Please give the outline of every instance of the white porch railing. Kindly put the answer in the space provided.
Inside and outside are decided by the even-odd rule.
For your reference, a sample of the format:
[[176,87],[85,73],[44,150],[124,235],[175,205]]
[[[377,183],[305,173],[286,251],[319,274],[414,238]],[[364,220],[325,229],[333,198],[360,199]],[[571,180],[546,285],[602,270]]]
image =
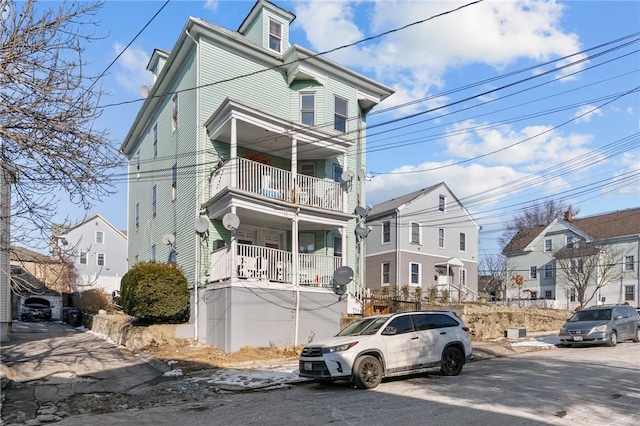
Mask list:
[[[209,282],[223,281],[231,278],[234,264],[237,277],[241,279],[249,279],[278,282],[293,283],[293,256],[291,252],[265,247],[243,244],[238,244],[238,254],[234,257],[228,245],[211,253],[211,264]],[[341,257],[310,254],[300,254],[298,263],[299,281],[301,285],[310,286],[331,287],[334,271],[342,265]]]
[[[222,165],[212,176],[210,182],[210,197],[214,196],[228,187],[239,189],[257,195],[287,202],[335,211],[343,211],[342,187],[341,183],[303,175],[297,175],[297,184],[293,180],[292,172],[242,158],[233,158]],[[231,176],[236,176],[233,182]]]

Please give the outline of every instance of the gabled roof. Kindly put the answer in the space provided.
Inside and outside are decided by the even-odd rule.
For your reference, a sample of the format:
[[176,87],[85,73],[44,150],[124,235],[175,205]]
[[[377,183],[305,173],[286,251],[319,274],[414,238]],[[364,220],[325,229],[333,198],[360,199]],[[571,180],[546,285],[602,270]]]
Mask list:
[[[566,227],[589,236],[592,240],[598,240],[635,235],[640,235],[640,208],[635,208],[618,211],[567,221],[561,219],[557,219],[557,223],[562,224]],[[503,254],[511,253],[524,250],[537,238],[544,235],[548,225],[545,225],[536,227],[523,229],[516,234],[505,248]]]
[[52,228],[55,235],[54,236],[65,234],[86,224],[94,220],[98,219],[102,221],[106,224],[111,228],[117,233],[120,234],[126,241],[127,237],[126,232],[119,230],[103,217],[99,214],[95,214],[91,216],[83,221],[70,226],[55,225]]
[[437,184],[388,200],[380,203],[373,206],[369,212],[368,218],[384,215],[394,211],[400,207],[432,191],[436,188],[445,184],[441,182]]
[[57,263],[55,260],[48,256],[34,251],[23,247],[13,246],[10,249],[10,257],[11,261],[18,262],[26,262],[31,263],[46,264]]

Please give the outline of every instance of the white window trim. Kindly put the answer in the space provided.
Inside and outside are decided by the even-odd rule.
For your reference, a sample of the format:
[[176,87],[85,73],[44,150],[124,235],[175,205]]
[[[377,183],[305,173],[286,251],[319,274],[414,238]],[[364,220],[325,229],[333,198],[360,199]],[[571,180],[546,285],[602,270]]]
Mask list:
[[[98,266],[106,266],[106,254],[102,253],[96,253],[96,265]],[[102,256],[103,261],[103,265],[100,265],[99,262],[100,256]]]
[[[416,287],[421,286],[422,276],[421,266],[423,266],[419,263],[411,262],[409,264],[409,285],[412,286]],[[412,268],[413,264],[418,266],[418,283],[413,283],[412,280],[413,275]]]
[[[438,203],[438,210],[441,212],[445,213],[446,211],[447,200],[447,196],[442,194],[439,194]],[[442,199],[442,204],[441,204],[440,200]]]
[[[391,240],[391,222],[389,221],[382,221],[381,228],[381,244],[383,245],[390,244]],[[385,231],[384,232],[385,224],[386,223],[388,223],[389,229],[389,241],[384,241]]]
[[[463,235],[464,237],[464,249],[460,249],[460,252],[465,253],[467,252],[467,237],[466,233],[462,232],[460,232],[460,240],[462,240]],[[461,241],[459,241],[459,246],[460,244]]]
[[[545,239],[544,242],[544,249],[543,249],[545,253],[551,252],[553,248],[552,243],[552,239]],[[549,246],[551,247],[547,248],[547,242],[550,242]]]
[[[345,122],[345,125],[344,134],[347,134],[349,130],[349,126],[348,124],[349,118],[348,113],[349,115],[349,103],[348,99],[335,95],[334,98],[334,130],[335,130],[342,133],[343,131],[336,128],[335,122],[335,118],[338,117],[344,118]],[[346,115],[338,114],[335,107],[336,100],[340,99],[346,103]]]
[[459,286],[462,286],[467,287],[467,270],[464,268],[460,268],[459,271],[459,276],[458,280],[459,282]]
[[[420,245],[422,241],[422,229],[419,222],[410,222],[409,231],[409,240],[410,244],[416,244]],[[418,229],[418,241],[413,241],[413,225],[417,225]]]
[[[635,271],[635,257],[632,255],[627,255],[623,257],[623,271],[626,272],[631,272]],[[627,262],[627,258],[630,258],[631,262]],[[627,267],[630,266],[629,268]]]
[[[283,45],[283,36],[282,38],[283,31],[283,27],[282,23],[272,18],[269,18],[268,21],[268,46],[269,50],[279,53],[282,53]],[[278,25],[280,29],[280,35],[273,34],[271,31],[271,24],[272,22]],[[280,49],[273,49],[271,46],[271,37],[273,37],[279,40],[280,41],[279,45]]]
[[[315,126],[316,124],[316,99],[315,92],[300,92],[300,123],[311,126]],[[304,96],[313,96],[313,108],[311,112],[313,112],[313,124],[310,125],[303,122],[303,112],[310,112],[308,111],[303,110],[303,104],[302,100]]]
[[[96,231],[95,232],[95,240],[96,244],[104,244],[105,242],[105,236],[104,231],[98,230]],[[102,236],[102,242],[98,242],[98,235],[101,234]]]
[[[385,262],[381,263],[381,286],[390,286],[390,274],[391,270],[390,266],[390,262]],[[389,266],[389,274],[388,272],[389,277],[389,281],[385,283],[384,280],[384,266],[387,265]]]
[[[529,269],[529,279],[533,280],[534,279],[538,279],[537,274],[538,276],[538,270],[537,266],[530,266]],[[535,277],[533,276],[532,271],[533,268],[535,268]]]
[[[446,243],[446,233],[444,228],[439,228],[438,231],[438,248],[441,249],[445,249]],[[440,237],[440,233],[442,230],[442,238]]]
[[[85,252],[81,251],[79,257],[79,264],[86,265],[88,261],[88,252]],[[84,263],[83,261],[84,259]]]

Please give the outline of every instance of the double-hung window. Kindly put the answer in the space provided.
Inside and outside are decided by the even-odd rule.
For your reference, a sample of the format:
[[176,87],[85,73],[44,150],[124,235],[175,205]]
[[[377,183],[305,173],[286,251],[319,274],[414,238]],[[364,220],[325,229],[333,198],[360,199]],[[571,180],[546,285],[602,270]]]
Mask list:
[[410,242],[416,244],[420,244],[421,240],[420,235],[420,224],[415,222],[411,222],[411,229]]
[[386,262],[381,264],[381,285],[389,285],[390,283],[390,262]]
[[98,253],[97,256],[97,265],[100,266],[104,266],[105,264],[105,255],[101,253]]
[[315,93],[301,93],[300,98],[300,112],[301,122],[306,125],[313,126],[315,125]]
[[87,252],[80,252],[80,258],[79,260],[80,264],[87,264]]
[[574,237],[572,236],[567,236],[566,239],[566,249],[573,249],[574,247]]
[[419,285],[420,283],[420,264],[416,263],[410,263],[410,281],[412,285]]
[[157,157],[158,153],[158,127],[156,123],[153,128],[153,154],[154,158]]
[[389,243],[390,241],[390,221],[383,221],[382,224],[382,244]]
[[99,244],[103,244],[104,242],[104,232],[102,231],[96,231],[96,243]]
[[445,212],[446,206],[446,196],[441,194],[440,196],[439,194],[439,201],[438,210],[442,212]]
[[438,247],[440,248],[444,248],[445,246],[445,232],[444,228],[439,228],[438,233]]
[[544,277],[547,278],[552,278],[553,276],[553,266],[550,264],[546,264],[544,270]]
[[334,129],[344,133],[346,133],[347,129],[348,107],[348,100],[336,96],[334,103]]
[[550,239],[545,239],[544,244],[544,252],[551,252],[552,250],[552,240]]
[[531,279],[537,279],[537,266],[530,266],[529,277]]
[[278,22],[272,19],[269,19],[269,48],[281,54],[282,48],[282,25]]
[[171,124],[172,132],[176,131],[178,127],[178,93],[175,93],[172,99],[172,119]]
[[624,270],[627,271],[634,271],[635,267],[634,262],[634,256],[632,255],[628,255],[630,256],[625,256],[624,263]]
[[460,250],[461,252],[465,252],[466,250],[466,233],[460,233]]
[[157,185],[154,185],[152,188],[152,217],[156,217],[157,211]]
[[177,178],[178,172],[177,167],[177,163],[172,166],[172,175],[171,196],[171,201],[175,201],[177,197]]
[[634,287],[636,287],[632,285],[629,285],[625,286],[625,301],[631,301],[635,300]]

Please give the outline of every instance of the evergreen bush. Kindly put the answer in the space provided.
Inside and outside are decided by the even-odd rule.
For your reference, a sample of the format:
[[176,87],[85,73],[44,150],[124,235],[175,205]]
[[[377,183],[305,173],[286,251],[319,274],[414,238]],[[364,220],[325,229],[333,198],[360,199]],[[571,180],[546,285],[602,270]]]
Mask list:
[[121,284],[121,306],[125,313],[151,323],[157,323],[168,322],[173,323],[187,321],[189,311],[189,292],[187,280],[182,271],[176,265],[154,262],[142,262],[137,264],[122,277]]

